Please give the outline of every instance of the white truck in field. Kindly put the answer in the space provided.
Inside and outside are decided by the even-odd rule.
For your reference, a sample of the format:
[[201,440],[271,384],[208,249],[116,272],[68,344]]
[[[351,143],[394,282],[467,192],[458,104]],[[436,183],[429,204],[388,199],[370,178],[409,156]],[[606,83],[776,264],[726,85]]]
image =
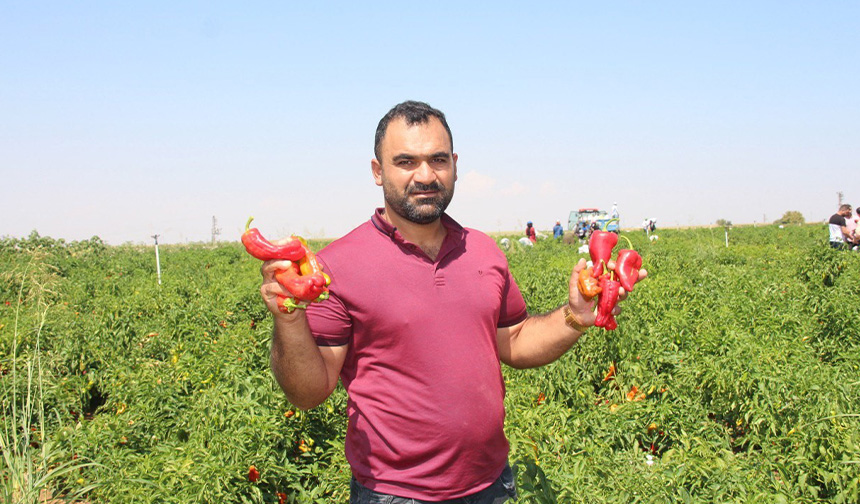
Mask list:
[[607,211],[594,208],[581,208],[578,210],[569,213],[568,230],[576,232],[579,235],[580,230],[586,230],[591,227],[596,223],[599,229],[617,233],[620,233],[620,222],[617,217],[613,217]]

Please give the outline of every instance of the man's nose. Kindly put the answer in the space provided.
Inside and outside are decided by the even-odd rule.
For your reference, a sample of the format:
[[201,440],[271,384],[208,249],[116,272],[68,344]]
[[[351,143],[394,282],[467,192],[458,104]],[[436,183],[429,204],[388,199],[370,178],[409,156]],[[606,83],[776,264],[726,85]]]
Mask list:
[[427,161],[422,161],[416,170],[414,178],[415,181],[427,184],[428,183],[435,181],[436,177],[435,169],[434,171]]

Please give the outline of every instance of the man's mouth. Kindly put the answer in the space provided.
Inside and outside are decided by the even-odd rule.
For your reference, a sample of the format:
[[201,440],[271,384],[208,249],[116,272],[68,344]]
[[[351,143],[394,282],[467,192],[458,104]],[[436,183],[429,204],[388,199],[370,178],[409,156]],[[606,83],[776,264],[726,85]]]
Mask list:
[[427,186],[419,187],[414,186],[409,190],[408,194],[411,196],[419,196],[417,197],[426,196],[434,196],[441,192],[442,188],[435,184]]

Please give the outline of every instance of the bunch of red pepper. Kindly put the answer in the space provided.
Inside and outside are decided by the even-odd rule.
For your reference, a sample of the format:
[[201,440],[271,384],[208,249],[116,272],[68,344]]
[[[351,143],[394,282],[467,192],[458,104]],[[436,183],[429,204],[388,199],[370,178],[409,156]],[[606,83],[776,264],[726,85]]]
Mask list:
[[612,331],[618,326],[612,311],[618,302],[621,286],[628,292],[632,291],[635,284],[639,279],[639,271],[642,265],[642,257],[633,249],[623,249],[619,251],[615,261],[616,265],[614,270],[610,271],[607,265],[612,256],[612,252],[618,241],[618,237],[615,233],[597,230],[593,232],[589,242],[589,252],[593,265],[581,271],[578,277],[578,287],[583,296],[589,300],[598,295],[598,304],[595,325]]
[[256,258],[264,261],[273,260],[291,260],[290,268],[275,271],[275,279],[291,293],[292,297],[278,296],[279,310],[290,314],[295,308],[306,308],[310,302],[321,302],[328,298],[329,294],[328,286],[331,282],[330,278],[323,270],[316,257],[303,238],[292,236],[290,241],[280,245],[274,245],[262,236],[258,228],[250,228],[253,216],[247,221],[246,229],[241,238],[247,252]]

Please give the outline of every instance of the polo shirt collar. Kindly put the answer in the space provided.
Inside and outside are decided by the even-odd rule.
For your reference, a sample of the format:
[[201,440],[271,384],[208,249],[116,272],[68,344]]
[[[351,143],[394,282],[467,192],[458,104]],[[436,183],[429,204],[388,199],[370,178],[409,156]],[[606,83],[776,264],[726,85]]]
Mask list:
[[[453,247],[462,242],[464,235],[464,228],[444,212],[440,219],[443,226],[446,228],[447,234],[440,252],[439,257],[441,257],[449,251]],[[406,243],[406,241],[396,228],[387,220],[383,216],[384,208],[377,208],[371,218],[372,223],[376,229],[393,240],[398,243]]]

